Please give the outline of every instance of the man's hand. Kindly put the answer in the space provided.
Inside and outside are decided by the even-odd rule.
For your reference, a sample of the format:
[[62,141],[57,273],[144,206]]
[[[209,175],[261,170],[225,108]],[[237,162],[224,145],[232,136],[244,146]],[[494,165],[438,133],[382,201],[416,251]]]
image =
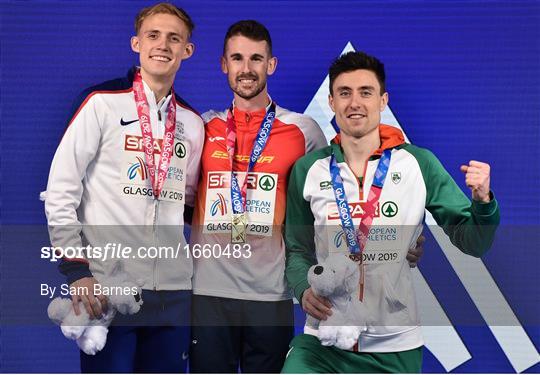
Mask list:
[[424,251],[423,249],[423,245],[426,239],[424,235],[420,235],[417,240],[416,243],[416,247],[414,248],[409,249],[406,258],[409,263],[410,268],[414,268],[416,267],[418,262],[422,256]]
[[315,318],[319,320],[326,320],[328,316],[332,315],[331,307],[332,307],[331,303],[327,298],[316,295],[310,287],[303,292],[302,299],[302,307],[305,312]]
[[465,175],[465,180],[466,184],[472,191],[472,196],[473,200],[488,203],[490,200],[490,168],[489,164],[472,160],[471,159],[468,166],[462,165],[460,169]]
[[75,288],[76,293],[72,295],[72,301],[74,310],[76,315],[80,315],[79,302],[81,300],[91,319],[101,318],[102,314],[106,312],[108,307],[107,304],[107,298],[103,295],[94,296],[93,292],[94,290],[94,284],[98,284],[97,280],[93,277],[85,277],[74,282],[70,285],[70,289]]

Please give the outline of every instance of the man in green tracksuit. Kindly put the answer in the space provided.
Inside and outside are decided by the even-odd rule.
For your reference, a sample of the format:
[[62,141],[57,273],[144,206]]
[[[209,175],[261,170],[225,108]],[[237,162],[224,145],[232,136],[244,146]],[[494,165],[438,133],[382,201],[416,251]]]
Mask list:
[[[303,334],[294,339],[283,369],[285,373],[324,372],[417,372],[421,371],[423,342],[409,266],[405,259],[410,243],[415,241],[426,208],[458,248],[465,253],[479,257],[491,246],[499,219],[498,204],[490,190],[490,166],[474,160],[461,167],[467,186],[472,190],[472,203],[463,193],[430,151],[405,143],[403,134],[398,128],[380,124],[381,114],[388,102],[383,64],[375,58],[360,52],[350,52],[337,59],[330,68],[330,91],[329,102],[341,132],[328,147],[308,154],[297,161],[290,175],[286,212],[287,281],[309,317]],[[352,260],[358,262],[361,273],[359,289],[352,297],[360,300],[369,312],[364,323],[365,327],[352,350],[341,350],[332,346],[322,346],[317,337],[317,323],[333,313],[329,301],[313,292],[307,281],[308,270],[313,264],[339,253],[349,253]]]

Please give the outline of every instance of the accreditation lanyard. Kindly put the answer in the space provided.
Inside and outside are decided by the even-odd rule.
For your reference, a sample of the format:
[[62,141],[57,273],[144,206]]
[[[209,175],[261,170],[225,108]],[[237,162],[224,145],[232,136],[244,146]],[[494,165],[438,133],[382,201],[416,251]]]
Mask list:
[[174,89],[171,87],[171,99],[168,106],[168,111],[159,161],[159,165],[157,167],[154,158],[154,141],[150,119],[150,114],[148,102],[145,93],[142,78],[139,70],[134,76],[133,85],[133,89],[142,135],[145,158],[155,199],[159,199],[160,193],[163,187],[172,157],[176,122],[176,103]]
[[332,152],[329,166],[334,194],[341,223],[345,236],[349,252],[354,256],[361,256],[367,242],[369,231],[382,190],[388,170],[391,158],[391,150],[385,150],[379,160],[372,184],[369,193],[367,201],[363,206],[363,213],[361,218],[361,222],[357,231],[354,225],[348,203],[342,177],[340,175],[339,167],[337,164],[335,154]]
[[233,165],[236,142],[236,126],[233,115],[233,108],[231,107],[227,114],[226,142],[231,168],[231,196],[233,216],[233,232],[238,231],[240,233],[233,233],[232,238],[233,242],[245,242],[245,228],[247,221],[245,212],[246,208],[246,201],[248,174],[252,171],[263,151],[267,143],[272,128],[276,113],[276,104],[272,102],[259,128],[257,135],[253,144],[245,177],[242,186],[240,187],[237,177],[233,170]]

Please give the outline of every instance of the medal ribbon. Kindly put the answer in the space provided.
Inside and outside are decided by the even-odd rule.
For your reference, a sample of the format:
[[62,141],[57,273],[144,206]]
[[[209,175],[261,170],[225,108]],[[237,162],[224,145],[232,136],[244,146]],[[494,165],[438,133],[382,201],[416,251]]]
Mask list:
[[231,197],[233,213],[240,214],[245,213],[248,175],[253,169],[266,145],[272,128],[276,113],[276,104],[272,102],[260,126],[252,148],[248,166],[242,187],[240,187],[236,174],[233,171],[233,164],[236,141],[236,126],[233,115],[233,108],[231,107],[227,114],[226,142],[231,168]]
[[391,150],[385,150],[379,160],[372,184],[369,193],[367,201],[363,206],[363,212],[360,225],[357,232],[354,226],[345,191],[342,177],[333,152],[330,161],[330,172],[334,194],[341,223],[346,239],[349,252],[353,255],[361,256],[368,239],[369,230],[371,226],[375,212],[377,203],[380,197],[385,180],[388,171],[391,158]]
[[150,119],[150,114],[148,102],[144,91],[144,87],[140,71],[137,71],[134,77],[133,84],[133,89],[143,140],[143,145],[147,167],[149,174],[155,199],[158,199],[164,184],[170,163],[172,158],[176,121],[176,103],[174,90],[171,86],[171,99],[168,106],[168,112],[165,127],[165,131],[163,139],[159,161],[159,165],[156,167],[154,156],[154,141]]
[[[391,158],[391,150],[386,149],[383,153],[378,163],[366,203],[362,205],[363,211],[360,224],[357,232],[354,226],[346,195],[342,178],[336,160],[334,152],[332,152],[329,169],[331,177],[334,194],[341,223],[346,239],[348,248],[352,257],[359,259],[360,265],[359,300],[363,302],[365,277],[364,266],[362,258],[362,254],[365,248],[368,238],[369,230],[373,220],[377,204],[379,200],[388,170]],[[359,346],[357,341],[352,350],[357,352]]]

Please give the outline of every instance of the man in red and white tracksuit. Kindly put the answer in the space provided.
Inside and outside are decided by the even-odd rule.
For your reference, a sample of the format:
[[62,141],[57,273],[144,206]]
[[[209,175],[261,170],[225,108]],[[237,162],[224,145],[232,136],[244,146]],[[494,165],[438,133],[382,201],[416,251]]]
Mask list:
[[[269,31],[257,21],[240,21],[231,26],[226,34],[222,66],[235,97],[230,109],[221,112],[208,112],[202,116],[206,123],[206,138],[201,161],[201,177],[195,209],[191,244],[194,256],[192,341],[190,367],[191,372],[237,372],[240,367],[243,372],[275,373],[280,371],[294,331],[292,298],[285,281],[285,250],[281,229],[284,219],[288,175],[293,163],[307,152],[326,146],[325,137],[316,122],[307,116],[289,111],[276,105],[267,93],[267,76],[274,72],[277,62],[273,54]],[[231,197],[231,171],[235,171],[241,187],[245,188],[243,197],[244,211],[247,218],[246,241],[242,244],[231,242],[233,207]],[[254,163],[250,163],[253,149],[260,143],[266,143]],[[198,256],[197,246],[212,248],[211,256]],[[226,142],[231,135],[236,139],[230,143]]]

